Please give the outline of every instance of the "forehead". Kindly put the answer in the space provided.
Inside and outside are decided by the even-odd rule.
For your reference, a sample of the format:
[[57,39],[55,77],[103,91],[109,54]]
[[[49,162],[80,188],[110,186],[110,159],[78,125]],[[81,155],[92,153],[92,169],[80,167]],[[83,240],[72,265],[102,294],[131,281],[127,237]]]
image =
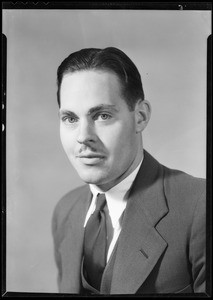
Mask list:
[[[84,71],[78,71],[73,73],[69,73],[64,75],[61,86],[60,93],[61,106],[68,105],[74,105],[75,101],[76,102],[83,104],[81,105],[96,104],[94,105],[107,103],[111,101],[116,102],[120,100],[118,99],[123,97],[121,96],[120,87],[120,83],[118,77],[114,73],[106,71],[92,70],[88,70]],[[122,103],[124,101],[122,98]]]

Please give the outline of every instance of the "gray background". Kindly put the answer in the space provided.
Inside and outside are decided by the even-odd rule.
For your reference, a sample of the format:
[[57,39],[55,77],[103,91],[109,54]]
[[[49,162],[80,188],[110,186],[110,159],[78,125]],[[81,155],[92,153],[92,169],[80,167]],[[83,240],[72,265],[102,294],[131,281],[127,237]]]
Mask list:
[[146,97],[152,104],[152,118],[143,135],[145,148],[162,163],[170,167],[179,169],[196,176],[205,177],[206,163],[206,40],[211,30],[211,18],[210,11],[101,10],[3,10],[3,31],[8,39],[7,86],[7,234],[7,291],[44,292],[57,292],[56,271],[53,254],[53,243],[51,233],[51,219],[53,210],[60,197],[69,190],[82,184],[69,162],[60,144],[59,131],[58,108],[56,102],[56,69],[63,59],[72,52],[85,47],[101,47],[114,46],[123,50],[136,64],[141,73]]

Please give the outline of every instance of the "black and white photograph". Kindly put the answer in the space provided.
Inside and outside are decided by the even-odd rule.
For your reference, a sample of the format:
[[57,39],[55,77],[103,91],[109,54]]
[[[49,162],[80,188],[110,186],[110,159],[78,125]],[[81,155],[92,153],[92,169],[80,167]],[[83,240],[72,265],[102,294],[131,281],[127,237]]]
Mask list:
[[6,6],[2,10],[2,31],[6,47],[5,60],[5,103],[1,106],[5,113],[5,123],[2,130],[6,137],[5,173],[5,263],[4,296],[11,293],[27,293],[48,295],[94,297],[103,296],[184,295],[189,297],[200,294],[208,297],[211,291],[209,266],[211,262],[207,246],[211,230],[206,217],[208,200],[207,185],[207,141],[208,81],[209,77],[208,66],[209,41],[211,34],[211,4],[207,2],[191,9],[186,5],[169,6],[164,9],[157,3],[149,7],[114,6],[112,1],[111,6],[63,7],[52,9],[44,8],[26,8],[12,9]]

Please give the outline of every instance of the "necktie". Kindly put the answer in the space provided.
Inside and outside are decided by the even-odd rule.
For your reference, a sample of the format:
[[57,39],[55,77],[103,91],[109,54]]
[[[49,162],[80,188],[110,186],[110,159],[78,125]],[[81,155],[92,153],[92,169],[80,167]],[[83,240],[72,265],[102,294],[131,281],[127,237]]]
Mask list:
[[85,228],[84,243],[84,269],[88,283],[98,290],[100,290],[102,276],[106,263],[107,245],[108,247],[107,238],[107,226],[106,222],[109,216],[105,216],[109,209],[104,208],[107,206],[106,199],[104,194],[99,194],[97,198],[96,207],[95,211],[90,217]]

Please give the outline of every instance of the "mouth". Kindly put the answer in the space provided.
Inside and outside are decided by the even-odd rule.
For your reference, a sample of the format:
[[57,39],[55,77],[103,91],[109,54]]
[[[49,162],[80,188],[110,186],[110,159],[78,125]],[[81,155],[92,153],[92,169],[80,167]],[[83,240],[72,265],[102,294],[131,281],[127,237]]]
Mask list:
[[103,155],[93,154],[89,154],[87,155],[78,155],[76,156],[83,164],[88,165],[94,165],[98,164],[104,160],[104,156]]

